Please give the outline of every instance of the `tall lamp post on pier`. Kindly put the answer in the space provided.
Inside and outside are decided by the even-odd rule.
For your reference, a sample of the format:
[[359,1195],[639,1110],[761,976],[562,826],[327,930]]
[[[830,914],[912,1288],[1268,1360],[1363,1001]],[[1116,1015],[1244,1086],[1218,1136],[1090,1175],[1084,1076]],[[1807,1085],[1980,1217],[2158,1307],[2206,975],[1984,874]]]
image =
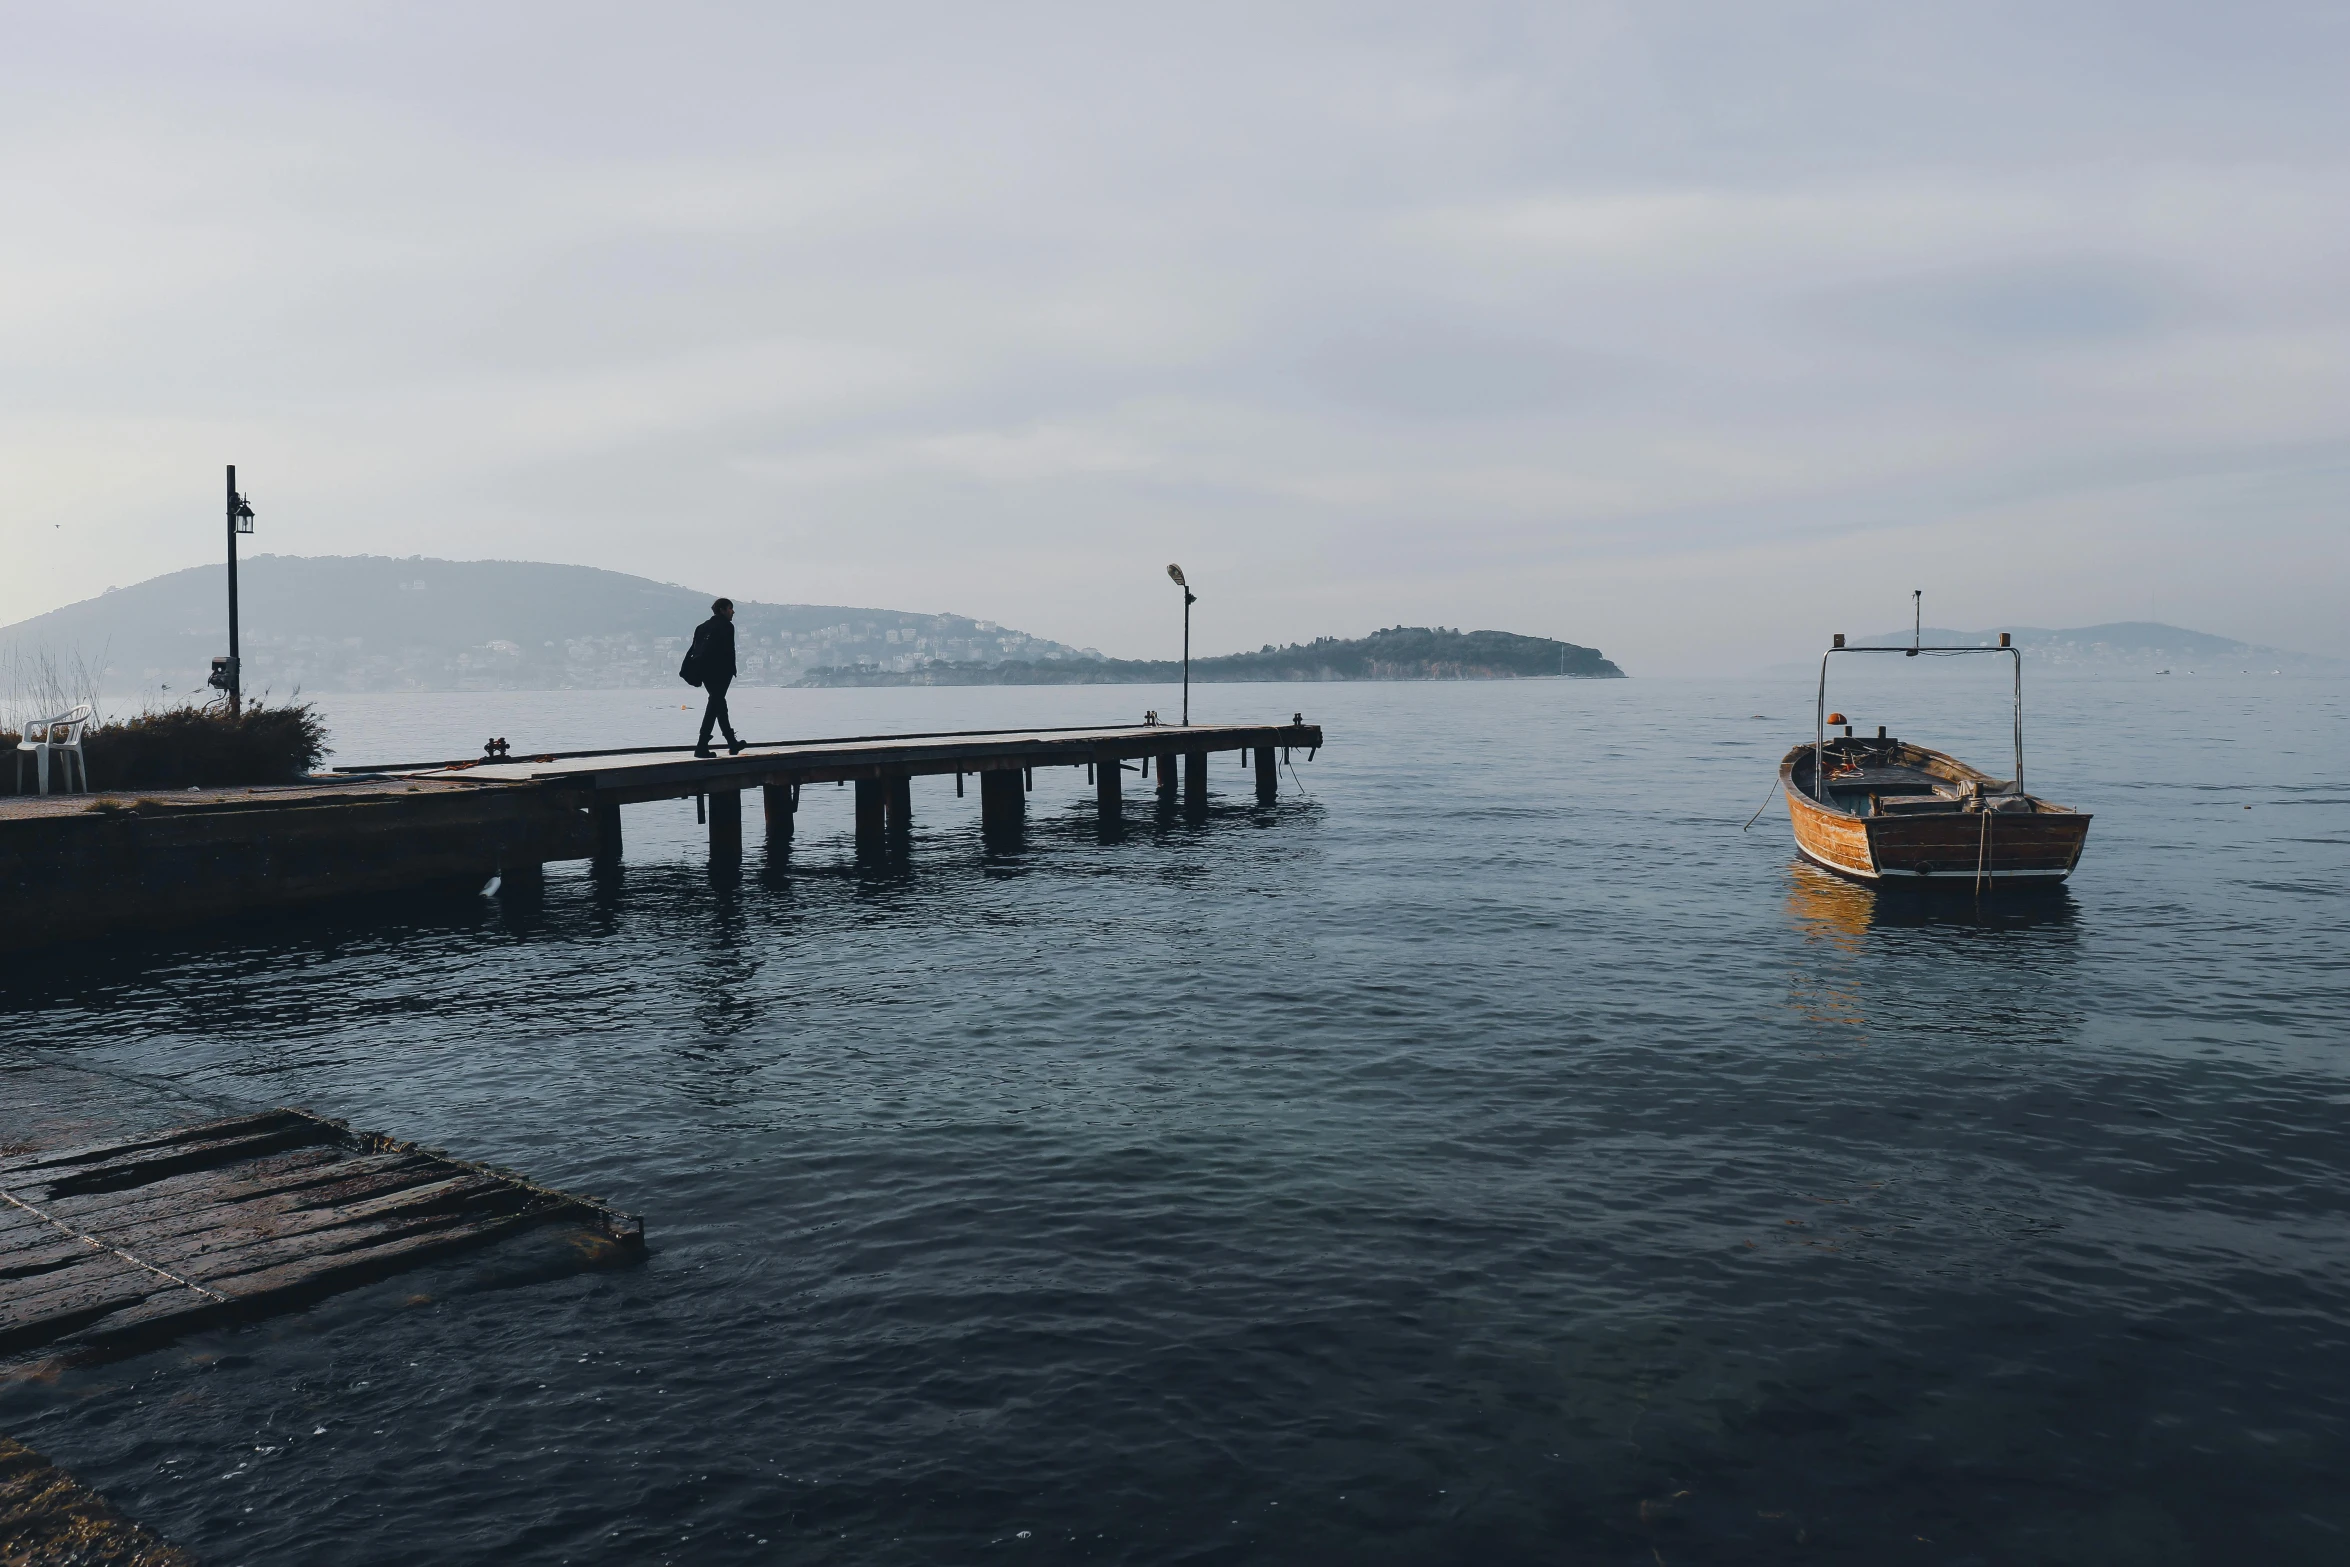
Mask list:
[[1197,598],[1189,589],[1180,565],[1170,564],[1167,568],[1168,575],[1183,592],[1184,613],[1183,626],[1183,655],[1182,724],[1188,727],[1188,695],[1189,625],[1190,607]]
[[238,588],[237,536],[253,532],[254,514],[247,499],[237,492],[235,465],[226,467],[226,531],[229,635],[230,649],[226,660],[216,660],[207,684],[226,693],[231,716],[241,713],[241,677]]

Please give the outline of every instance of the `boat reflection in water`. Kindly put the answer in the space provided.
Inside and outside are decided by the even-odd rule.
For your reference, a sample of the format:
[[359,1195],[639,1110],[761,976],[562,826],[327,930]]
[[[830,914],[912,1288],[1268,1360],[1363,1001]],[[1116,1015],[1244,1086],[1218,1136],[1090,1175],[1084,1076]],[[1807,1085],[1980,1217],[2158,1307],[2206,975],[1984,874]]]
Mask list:
[[1788,1003],[1808,1034],[1835,1054],[1903,1040],[1970,1037],[2013,1045],[2057,1045],[2076,1035],[2082,1021],[2076,1008],[2050,1001],[2063,987],[2055,981],[2078,959],[2077,902],[2061,884],[2003,891],[1997,898],[1967,899],[1911,884],[1857,884],[1800,861],[1788,866],[1787,925],[1804,952],[1789,972]]
[[2063,884],[2003,888],[1999,898],[1955,899],[1938,890],[1902,883],[1860,884],[1840,878],[1803,861],[1791,865],[1787,903],[1791,926],[1805,936],[1857,954],[1869,932],[1888,929],[2027,930],[2045,927],[2071,928],[2076,919],[2079,905]]

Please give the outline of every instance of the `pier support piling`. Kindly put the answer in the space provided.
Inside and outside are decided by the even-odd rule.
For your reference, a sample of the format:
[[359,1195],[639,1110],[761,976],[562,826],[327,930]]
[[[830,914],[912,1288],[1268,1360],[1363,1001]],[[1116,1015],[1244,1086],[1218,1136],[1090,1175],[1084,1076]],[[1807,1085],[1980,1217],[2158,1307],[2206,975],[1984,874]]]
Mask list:
[[1122,802],[1122,764],[1115,758],[1096,761],[1093,767],[1097,804],[1103,822],[1115,822],[1121,814]]
[[992,834],[1017,832],[1023,823],[1025,808],[1022,770],[1003,768],[979,773],[983,831]]
[[1173,806],[1179,798],[1180,782],[1176,752],[1158,753],[1153,762],[1157,777],[1157,790],[1159,801],[1162,805]]
[[1203,807],[1207,804],[1209,752],[1196,751],[1186,754],[1184,772],[1185,798],[1187,806]]
[[762,788],[767,835],[771,844],[789,843],[794,835],[796,804],[793,786],[769,784]]
[[886,825],[892,833],[900,835],[911,831],[911,780],[909,775],[884,780],[884,804]]
[[1259,803],[1270,804],[1276,800],[1278,792],[1278,777],[1274,749],[1270,746],[1254,747],[1255,781]]
[[708,819],[710,850],[714,859],[740,859],[742,844],[741,790],[737,789],[715,789],[708,795]]
[[859,779],[854,781],[854,804],[855,838],[857,849],[861,852],[879,849],[885,833],[885,785],[881,779]]
[[591,807],[594,827],[594,859],[600,862],[617,863],[622,856],[623,840],[620,808],[617,802],[597,801]]

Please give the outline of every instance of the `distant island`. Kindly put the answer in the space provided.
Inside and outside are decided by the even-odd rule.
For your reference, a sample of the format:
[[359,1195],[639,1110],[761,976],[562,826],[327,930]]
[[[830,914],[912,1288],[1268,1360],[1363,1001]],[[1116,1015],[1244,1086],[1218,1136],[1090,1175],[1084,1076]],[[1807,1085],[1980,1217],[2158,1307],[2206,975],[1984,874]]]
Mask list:
[[[265,554],[245,559],[239,573],[247,693],[671,688],[691,629],[707,615],[712,592],[596,568],[527,561],[455,561],[424,557],[305,557]],[[851,606],[765,603],[737,598],[738,683],[747,686],[865,686],[1175,682],[1179,662],[1119,660],[977,617]],[[168,572],[0,629],[0,676],[48,662],[115,696],[202,697],[211,657],[226,652],[225,567],[213,565]],[[1622,671],[1588,647],[1505,632],[1395,628],[1353,641],[1333,639],[1193,661],[1194,680],[1277,681],[1621,677]]]
[[[1311,642],[1192,660],[1190,678],[1199,683],[1372,681],[1552,678],[1624,678],[1624,672],[1594,649],[1556,640],[1496,631],[1397,626],[1358,639],[1319,638]],[[905,670],[840,665],[814,670],[797,683],[804,687],[879,687],[985,685],[1156,684],[1179,681],[1184,669],[1179,661],[1091,658],[1061,661],[1006,660],[985,664],[937,660]]]

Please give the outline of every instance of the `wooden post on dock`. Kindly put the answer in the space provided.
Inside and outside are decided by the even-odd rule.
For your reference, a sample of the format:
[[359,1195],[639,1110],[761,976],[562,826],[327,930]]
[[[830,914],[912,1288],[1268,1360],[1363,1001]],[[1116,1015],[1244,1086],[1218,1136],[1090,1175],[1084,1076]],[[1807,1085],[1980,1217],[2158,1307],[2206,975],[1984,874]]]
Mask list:
[[1014,768],[997,768],[979,773],[983,831],[990,833],[1016,832],[1022,824],[1025,808],[1022,770]]
[[741,791],[737,789],[713,789],[708,797],[708,818],[710,849],[713,859],[731,858],[740,859],[742,843]]
[[1152,761],[1157,774],[1157,791],[1160,804],[1170,806],[1175,804],[1179,796],[1178,754],[1171,752],[1157,754]]
[[855,842],[860,852],[876,849],[881,845],[885,831],[884,782],[879,779],[859,779],[854,781],[854,796]]
[[594,824],[595,858],[598,862],[617,863],[622,855],[623,841],[620,808],[617,802],[598,800],[591,805]]
[[1123,764],[1115,757],[1097,760],[1093,765],[1098,807],[1103,822],[1115,822],[1120,818],[1122,807],[1122,780]]
[[788,843],[793,839],[796,812],[792,786],[768,784],[762,788],[767,833],[770,843]]
[[1184,773],[1186,805],[1194,807],[1204,807],[1207,802],[1209,752],[1195,751],[1186,755]]
[[1254,749],[1255,777],[1259,803],[1271,804],[1276,800],[1278,793],[1278,776],[1274,748],[1270,746],[1259,746]]

